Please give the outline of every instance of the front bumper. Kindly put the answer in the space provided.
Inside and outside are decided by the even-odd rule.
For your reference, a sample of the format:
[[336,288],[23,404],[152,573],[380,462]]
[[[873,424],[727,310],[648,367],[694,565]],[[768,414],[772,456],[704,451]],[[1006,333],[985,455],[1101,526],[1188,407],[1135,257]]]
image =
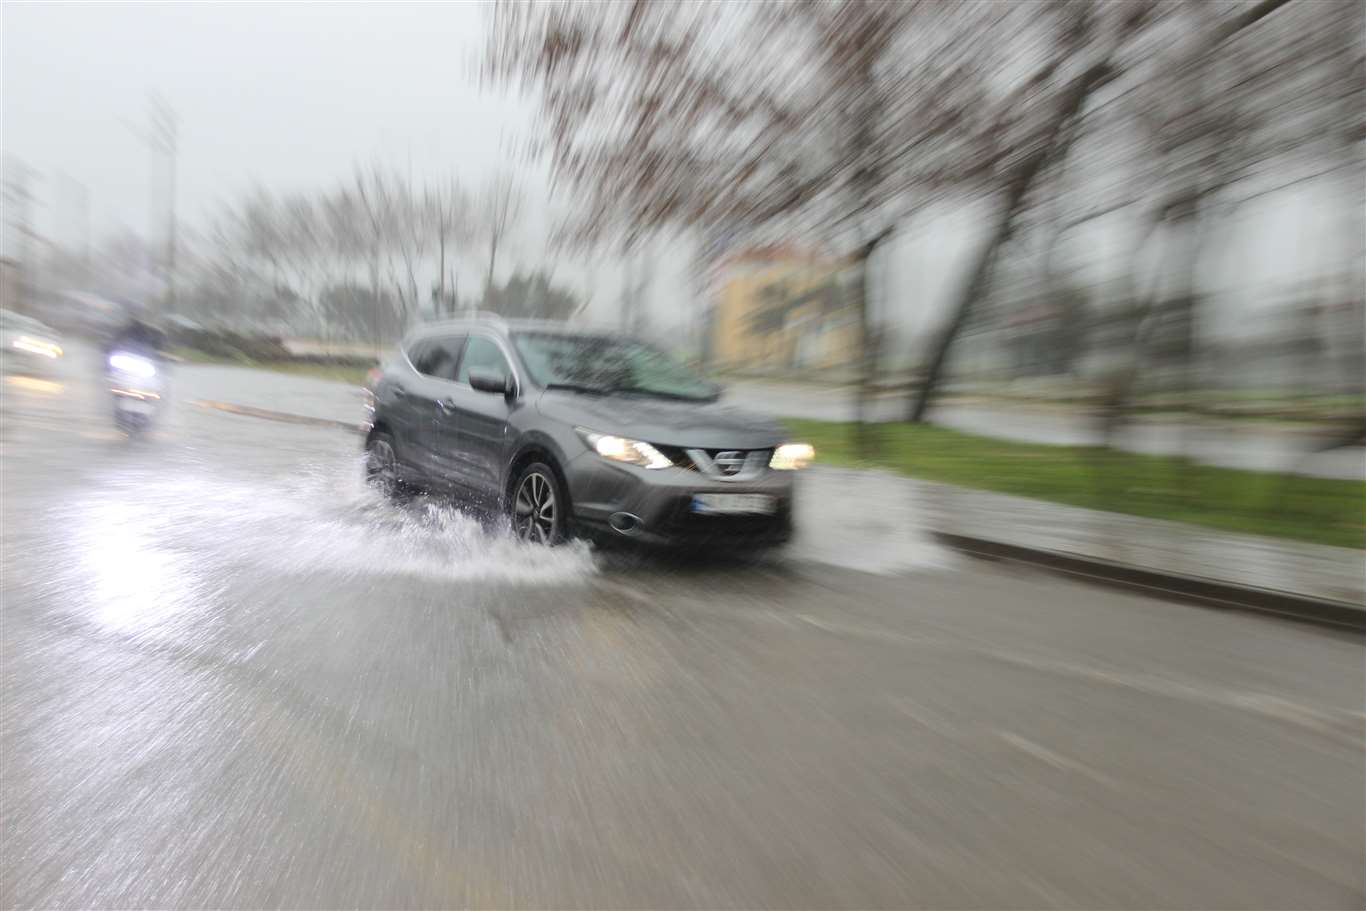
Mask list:
[[[679,467],[651,470],[609,461],[590,451],[569,462],[565,475],[577,530],[599,538],[626,540],[658,545],[710,545],[745,548],[771,547],[789,541],[793,529],[792,516],[796,472],[765,470],[760,476],[739,483],[712,478],[696,470]],[[694,494],[759,494],[772,497],[776,508],[772,514],[701,514],[691,511]],[[624,514],[635,520],[629,530],[621,531],[612,518]]]

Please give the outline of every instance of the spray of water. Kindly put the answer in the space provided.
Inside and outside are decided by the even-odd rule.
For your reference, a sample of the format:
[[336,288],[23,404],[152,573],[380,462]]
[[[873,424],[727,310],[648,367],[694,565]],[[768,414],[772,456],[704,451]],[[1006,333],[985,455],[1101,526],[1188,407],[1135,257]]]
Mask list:
[[306,582],[309,577],[359,581],[407,576],[429,581],[490,581],[505,585],[557,586],[584,582],[596,571],[592,552],[582,542],[552,549],[516,541],[504,517],[480,515],[450,502],[422,497],[397,504],[365,484],[359,464],[348,458],[268,478],[215,476],[194,465],[143,476],[123,474],[60,506],[53,526],[74,537],[79,562],[46,570],[80,596],[86,614],[103,628],[130,633],[182,622],[205,623],[213,614],[216,593],[241,574],[279,575]]

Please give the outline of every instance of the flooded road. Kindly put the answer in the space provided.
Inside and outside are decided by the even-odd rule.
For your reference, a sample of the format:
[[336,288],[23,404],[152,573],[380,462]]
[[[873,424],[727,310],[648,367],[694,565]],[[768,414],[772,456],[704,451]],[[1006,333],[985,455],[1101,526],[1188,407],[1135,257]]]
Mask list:
[[5,907],[1178,907],[1183,906],[1360,907],[1364,896],[1363,654],[1358,640],[1272,621],[1173,605],[950,558],[915,530],[916,505],[872,475],[812,474],[799,539],[787,555],[724,566],[518,545],[492,520],[431,500],[392,505],[360,483],[358,440],[336,429],[269,422],[191,406],[192,398],[232,399],[231,372],[182,368],[166,421],[145,440],[117,436],[89,364],[75,358],[54,378],[6,377],[0,438],[3,604],[0,608],[0,804],[4,808],[0,895]]

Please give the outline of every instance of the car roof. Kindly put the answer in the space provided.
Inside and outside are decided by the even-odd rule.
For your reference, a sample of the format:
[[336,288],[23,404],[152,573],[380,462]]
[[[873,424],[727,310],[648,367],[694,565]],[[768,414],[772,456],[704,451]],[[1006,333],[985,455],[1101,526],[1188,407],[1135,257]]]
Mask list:
[[569,335],[622,335],[611,328],[583,323],[569,323],[557,320],[521,319],[506,319],[496,314],[482,314],[426,323],[417,328],[406,337],[405,344],[420,339],[456,332],[467,332],[473,329],[483,329],[504,335],[519,332],[542,332]]

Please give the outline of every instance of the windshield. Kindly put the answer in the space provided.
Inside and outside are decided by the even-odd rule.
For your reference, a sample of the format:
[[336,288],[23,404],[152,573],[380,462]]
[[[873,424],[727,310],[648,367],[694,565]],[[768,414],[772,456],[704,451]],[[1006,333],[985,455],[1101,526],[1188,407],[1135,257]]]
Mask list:
[[513,334],[513,340],[532,378],[540,385],[577,387],[585,391],[624,392],[694,400],[711,400],[717,397],[717,388],[654,347],[629,339],[610,336],[526,332]]

